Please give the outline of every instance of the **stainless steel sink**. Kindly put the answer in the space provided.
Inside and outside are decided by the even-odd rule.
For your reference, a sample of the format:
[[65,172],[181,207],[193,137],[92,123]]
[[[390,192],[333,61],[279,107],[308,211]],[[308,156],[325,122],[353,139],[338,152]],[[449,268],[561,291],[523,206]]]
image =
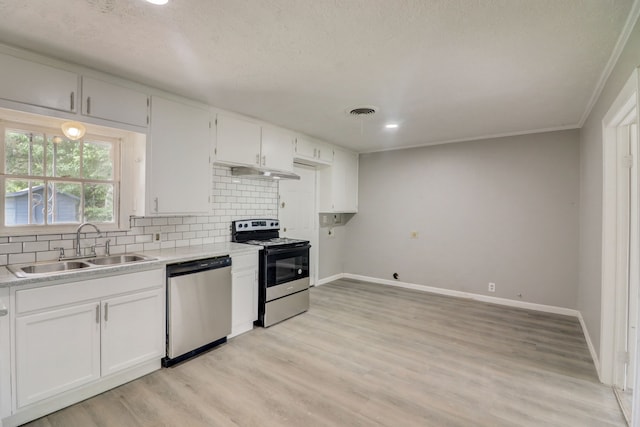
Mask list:
[[80,269],[90,268],[95,269],[106,266],[110,266],[128,263],[132,263],[144,261],[155,260],[154,258],[138,254],[124,254],[117,255],[98,257],[88,259],[76,260],[70,260],[46,263],[40,263],[16,265],[8,265],[7,268],[18,277],[22,278],[40,275],[53,275],[58,273]]
[[29,265],[10,265],[6,267],[18,277],[26,277],[34,275],[50,274],[55,273],[91,267],[91,265],[82,261],[58,261],[60,262],[46,263],[41,263]]
[[124,254],[122,255],[118,255],[99,257],[88,259],[87,262],[96,265],[100,266],[113,265],[136,262],[151,260],[153,260],[153,258],[137,254]]

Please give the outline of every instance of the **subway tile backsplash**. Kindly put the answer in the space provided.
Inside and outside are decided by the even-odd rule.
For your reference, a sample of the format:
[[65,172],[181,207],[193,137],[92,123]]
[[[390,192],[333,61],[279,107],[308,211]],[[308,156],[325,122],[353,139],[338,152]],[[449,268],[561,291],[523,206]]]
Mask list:
[[[209,215],[194,216],[146,217],[131,217],[130,222],[130,231],[104,232],[102,237],[98,237],[97,233],[82,233],[81,247],[83,252],[95,244],[97,255],[103,254],[105,242],[110,238],[111,254],[227,242],[231,240],[230,224],[232,220],[255,218],[278,218],[278,182],[271,180],[231,177],[230,168],[216,165],[212,168],[211,203]],[[76,234],[43,234],[23,236],[0,237],[0,265],[57,260],[60,248],[64,248],[67,255],[73,255]]]

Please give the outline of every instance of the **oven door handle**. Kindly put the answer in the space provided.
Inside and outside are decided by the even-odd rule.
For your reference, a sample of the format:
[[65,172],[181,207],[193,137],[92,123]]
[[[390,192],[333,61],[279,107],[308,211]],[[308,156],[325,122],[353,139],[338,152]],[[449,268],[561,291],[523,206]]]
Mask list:
[[277,249],[276,248],[270,249],[265,249],[265,255],[269,256],[273,255],[277,255],[287,253],[293,253],[310,249],[311,245],[306,244],[302,246],[285,248]]

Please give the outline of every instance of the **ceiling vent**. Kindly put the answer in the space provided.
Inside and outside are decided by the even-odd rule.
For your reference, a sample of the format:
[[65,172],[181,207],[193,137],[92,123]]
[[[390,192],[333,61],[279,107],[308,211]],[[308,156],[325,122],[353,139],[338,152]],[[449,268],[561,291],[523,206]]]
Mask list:
[[378,107],[368,105],[366,106],[362,106],[350,108],[345,111],[351,116],[354,117],[364,118],[362,117],[371,117],[378,111]]

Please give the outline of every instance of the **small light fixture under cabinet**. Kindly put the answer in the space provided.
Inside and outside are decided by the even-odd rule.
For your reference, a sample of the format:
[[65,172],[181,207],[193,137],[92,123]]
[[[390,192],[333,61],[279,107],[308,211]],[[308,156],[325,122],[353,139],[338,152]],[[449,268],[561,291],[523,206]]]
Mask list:
[[168,3],[168,0],[145,0],[149,3],[156,5],[164,5]]
[[81,123],[77,122],[66,122],[61,125],[62,132],[68,139],[73,141],[81,139],[86,133],[86,128]]
[[386,124],[385,127],[387,129],[396,129],[400,126],[396,123],[388,123],[390,124]]

